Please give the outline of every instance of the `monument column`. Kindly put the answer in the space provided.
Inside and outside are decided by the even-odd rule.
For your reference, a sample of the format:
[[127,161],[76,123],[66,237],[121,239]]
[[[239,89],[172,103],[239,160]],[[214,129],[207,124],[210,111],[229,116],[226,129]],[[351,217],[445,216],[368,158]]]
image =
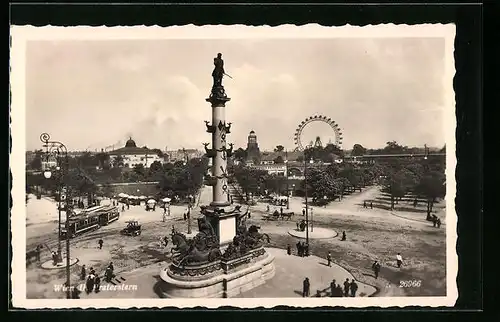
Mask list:
[[218,54],[214,61],[215,66],[212,76],[214,81],[210,96],[205,100],[211,104],[212,112],[212,117],[211,124],[205,120],[207,130],[212,136],[211,149],[206,148],[209,143],[205,144],[206,156],[212,159],[211,173],[208,177],[208,185],[212,186],[212,200],[208,207],[203,208],[202,212],[212,225],[219,241],[219,245],[223,248],[228,244],[232,242],[236,234],[237,218],[240,213],[239,208],[233,207],[228,199],[229,188],[228,185],[228,176],[227,161],[232,152],[232,146],[228,149],[226,145],[231,123],[226,124],[225,113],[226,103],[231,100],[226,94],[222,83],[222,79],[225,74],[223,66],[222,54]]
[[212,146],[214,153],[212,164],[212,174],[215,178],[213,189],[213,198],[210,205],[216,207],[223,207],[231,205],[227,199],[228,188],[227,171],[227,158],[226,143],[227,135],[225,117],[225,103],[231,99],[227,97],[218,97],[214,95],[206,99],[212,105],[212,125],[215,129],[212,133]]

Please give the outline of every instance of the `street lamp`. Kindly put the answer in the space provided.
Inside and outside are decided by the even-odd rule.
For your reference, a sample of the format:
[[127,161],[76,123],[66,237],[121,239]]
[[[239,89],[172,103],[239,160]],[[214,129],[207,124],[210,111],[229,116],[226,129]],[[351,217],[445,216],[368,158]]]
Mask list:
[[286,210],[290,209],[290,200],[289,185],[288,168],[288,155],[286,150],[285,153],[285,159],[284,161],[285,165],[286,183],[287,202]]
[[[305,190],[305,204],[306,210],[305,208],[306,222],[306,244],[309,245],[309,214],[308,199],[307,180],[307,176],[308,176],[307,172],[308,168],[307,164],[307,160],[304,153],[304,170]],[[309,163],[313,164],[313,159],[311,158],[309,162]]]
[[[61,256],[61,211],[61,192],[63,188],[67,173],[69,170],[69,163],[67,149],[63,143],[56,141],[50,141],[50,135],[46,133],[42,133],[39,139],[43,142],[43,146],[46,150],[45,152],[47,162],[49,159],[50,155],[54,155],[58,163],[56,167],[57,172],[61,169],[59,179],[59,190],[58,213],[58,254]],[[66,288],[67,286],[66,294],[67,298],[71,299],[70,282],[70,235],[69,230],[70,206],[68,202],[69,198],[69,189],[66,189],[65,208],[66,216],[66,220],[65,224],[66,228]],[[44,178],[50,179],[52,175],[51,169],[44,169]],[[62,168],[58,165],[62,163]],[[62,157],[63,162],[60,161]],[[62,258],[59,258],[62,262]]]

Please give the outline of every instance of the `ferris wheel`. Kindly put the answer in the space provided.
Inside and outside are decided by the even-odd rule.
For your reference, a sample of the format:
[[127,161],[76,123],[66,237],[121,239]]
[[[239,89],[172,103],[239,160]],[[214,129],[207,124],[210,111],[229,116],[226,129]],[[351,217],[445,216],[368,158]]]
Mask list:
[[[302,143],[302,133],[305,127],[309,125],[314,122],[321,122],[329,125],[334,133],[335,135],[335,139],[333,143],[340,148],[342,143],[342,134],[341,130],[336,122],[330,118],[326,116],[320,115],[315,115],[307,118],[299,124],[296,130],[294,135],[294,139],[297,151],[303,151],[304,147]],[[319,141],[319,137],[317,137],[317,142]]]

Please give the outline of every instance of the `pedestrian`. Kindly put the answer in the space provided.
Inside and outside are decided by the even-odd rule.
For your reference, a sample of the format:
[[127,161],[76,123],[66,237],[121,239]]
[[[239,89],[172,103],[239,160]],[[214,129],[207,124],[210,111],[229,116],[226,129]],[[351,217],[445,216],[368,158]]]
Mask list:
[[363,207],[366,208],[367,208],[367,204],[365,200],[363,203]]
[[340,284],[337,284],[336,288],[336,292],[335,296],[338,297],[343,297],[343,293],[342,288]]
[[304,246],[304,256],[307,256],[305,257],[309,256],[309,244],[305,243],[304,242],[303,248]]
[[94,281],[95,283],[95,288],[94,286],[95,293],[99,293],[100,291],[100,277],[98,276],[96,276]]
[[185,212],[183,215],[183,219],[186,220],[187,220],[187,215]]
[[268,204],[266,208],[266,210],[269,214],[270,210],[270,205]]
[[378,279],[378,277],[380,270],[380,263],[379,265],[378,261],[376,261],[372,264],[372,268],[374,272],[375,279]]
[[440,228],[441,224],[441,221],[439,217],[437,220],[437,228]]
[[296,221],[297,231],[300,231],[300,227],[298,226],[300,226],[300,222],[298,221],[297,223]]
[[37,262],[40,262],[41,249],[43,246],[41,245],[37,245],[36,250],[36,258]]
[[299,243],[298,241],[296,245],[297,251],[297,255],[300,256],[301,256],[301,245],[300,240]]
[[56,266],[57,264],[57,255],[55,251],[52,251],[51,255],[53,263],[53,266]]
[[105,274],[104,275],[105,279],[108,283],[110,282],[112,278],[111,275],[112,275],[111,270],[108,266],[105,270]]
[[125,205],[122,204],[122,212],[126,211],[125,210]]
[[342,237],[341,241],[346,241],[346,232],[344,231],[343,230]]
[[74,299],[78,299],[80,298],[79,293],[80,295],[80,291],[79,291],[77,286],[74,286],[72,289],[71,294],[71,298]]
[[355,297],[357,289],[358,289],[358,286],[354,279],[352,279],[352,281],[350,285],[351,297]]
[[291,247],[289,243],[287,246],[287,255],[291,255]]
[[86,278],[86,266],[84,265],[82,265],[81,272],[81,276],[80,274],[81,280],[85,280]]
[[304,208],[302,211],[302,214],[304,217],[306,212]]
[[94,280],[95,276],[93,274],[89,274],[88,279],[87,277],[86,290],[87,294],[89,294],[93,291],[94,287]]
[[103,245],[103,240],[101,239],[100,238],[98,242],[99,246],[99,249],[102,249]]
[[331,263],[332,259],[331,254],[332,253],[328,252],[327,257],[328,266],[331,267]]
[[413,203],[413,207],[416,208],[417,206],[418,201],[417,198],[415,198]]
[[350,283],[348,278],[347,277],[344,283],[344,297],[348,297],[349,295]]
[[336,281],[334,278],[330,284],[330,294],[331,296],[329,297],[335,297],[336,295]]
[[283,207],[280,207],[280,215],[283,215]]
[[303,297],[309,297],[310,289],[310,284],[309,279],[310,278],[306,277],[303,282]]
[[373,203],[374,202],[370,201],[370,209],[373,209]]
[[396,260],[397,258],[397,267],[400,268],[403,262],[403,261],[402,257],[400,253],[397,253]]

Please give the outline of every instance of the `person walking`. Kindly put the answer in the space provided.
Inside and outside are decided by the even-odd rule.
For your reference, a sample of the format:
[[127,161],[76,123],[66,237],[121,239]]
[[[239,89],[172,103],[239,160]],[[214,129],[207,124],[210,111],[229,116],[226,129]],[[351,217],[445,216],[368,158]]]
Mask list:
[[340,284],[337,284],[336,289],[335,297],[343,297],[343,293],[342,288]]
[[309,297],[310,289],[310,284],[309,279],[310,278],[306,277],[303,282],[303,297]]
[[440,228],[441,226],[441,222],[440,218],[437,218],[436,225],[437,223],[437,228]]
[[94,287],[95,293],[99,293],[100,291],[100,283],[101,281],[99,276],[96,276],[94,280],[95,285]]
[[400,268],[401,268],[402,264],[403,264],[403,260],[401,254],[399,253],[398,252],[396,256],[397,262],[397,267]]
[[344,297],[348,297],[349,295],[350,283],[348,278],[347,277],[344,283]]
[[346,241],[346,232],[344,231],[343,230],[342,237],[341,241]]
[[89,294],[93,291],[94,287],[94,280],[95,276],[93,274],[89,274],[88,278],[87,276],[86,290],[87,294]]
[[367,208],[367,204],[365,200],[363,203],[363,208]]
[[374,202],[370,201],[370,209],[373,209],[373,203]]
[[372,268],[374,272],[375,279],[378,279],[378,277],[380,270],[380,263],[379,265],[378,261],[376,261],[372,264]]
[[336,295],[336,281],[334,278],[330,284],[330,294],[331,296],[329,297],[335,297]]
[[331,263],[332,259],[331,254],[332,253],[328,252],[327,257],[328,266],[331,267]]
[[103,246],[103,240],[101,239],[98,240],[99,249],[101,250]]
[[83,265],[82,265],[80,277],[83,282],[86,278],[86,268],[85,264]]
[[302,215],[305,216],[306,211],[304,208],[302,211]]
[[350,285],[350,287],[351,297],[355,297],[358,287],[358,286],[354,279],[352,279],[352,281]]
[[287,246],[287,255],[291,255],[291,247],[289,243]]
[[40,245],[37,245],[36,250],[36,258],[37,262],[40,262],[41,253],[42,245],[38,244]]

